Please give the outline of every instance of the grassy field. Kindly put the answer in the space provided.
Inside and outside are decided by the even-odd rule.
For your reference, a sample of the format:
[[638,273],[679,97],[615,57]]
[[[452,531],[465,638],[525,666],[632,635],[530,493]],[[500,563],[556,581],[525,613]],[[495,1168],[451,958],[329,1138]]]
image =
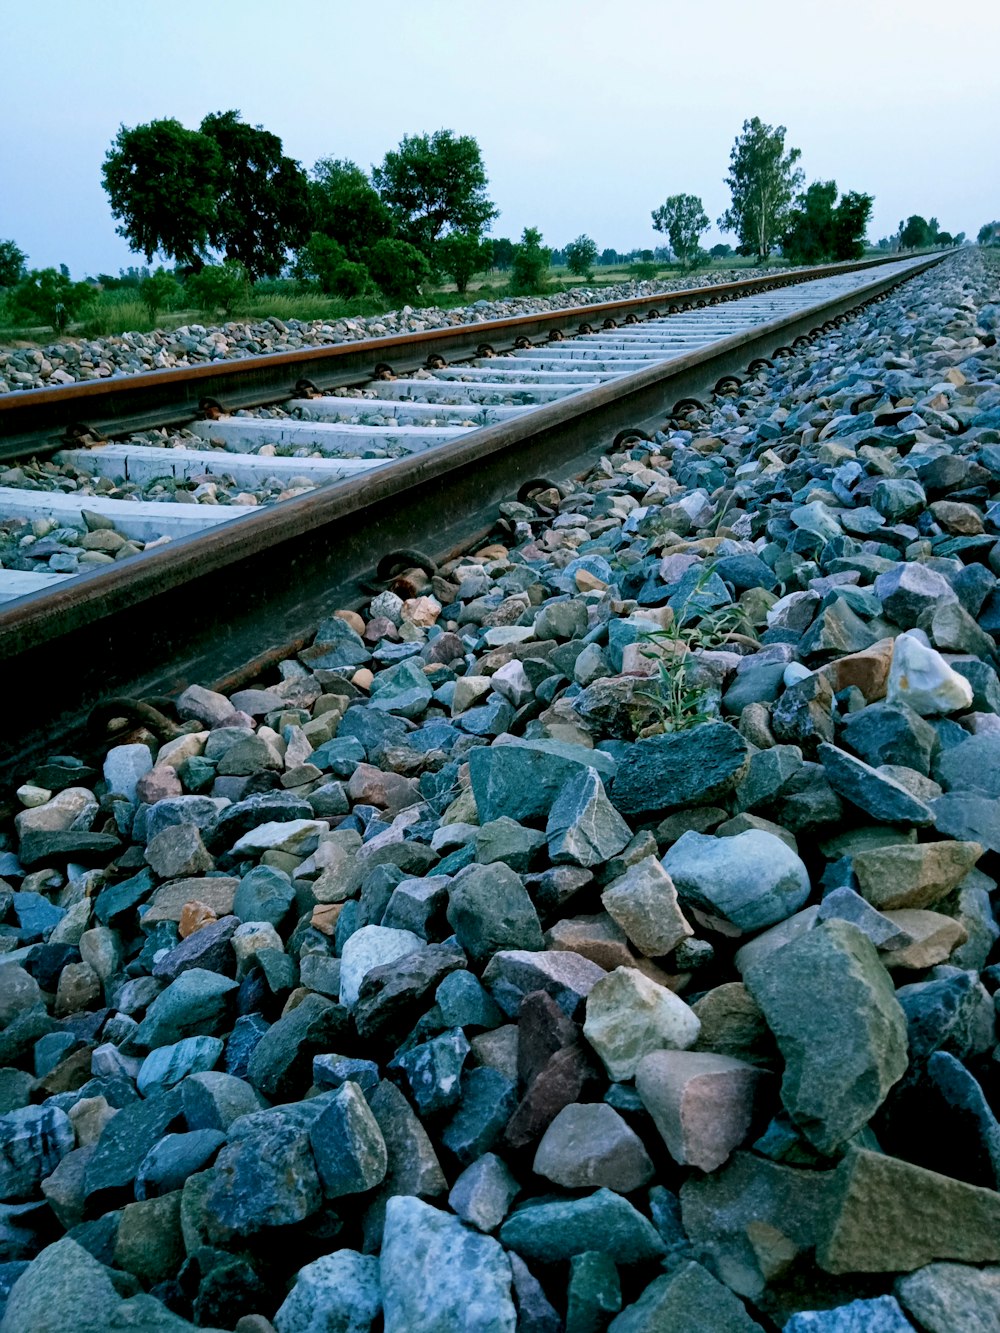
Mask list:
[[[310,290],[288,279],[259,284],[227,317],[218,311],[189,308],[158,312],[155,319],[130,287],[97,292],[81,318],[61,335],[43,327],[22,327],[7,322],[0,302],[0,344],[44,345],[67,338],[97,338],[149,332],[157,328],[169,331],[193,323],[216,325],[229,321],[255,322],[270,318],[305,321],[377,316],[398,307],[398,302],[371,297],[345,301]],[[475,277],[466,293],[458,293],[453,284],[426,289],[417,305],[447,308],[467,305],[479,299],[498,300],[510,295],[508,274],[496,271]],[[590,280],[580,279],[564,268],[550,268],[545,286],[534,295],[551,295],[582,286],[598,290],[632,280],[633,275],[627,266],[596,267]],[[706,272],[754,267],[754,261],[732,255],[687,275],[677,266],[665,265],[656,267],[656,281],[689,276],[693,286]],[[782,261],[771,261],[779,268]]]

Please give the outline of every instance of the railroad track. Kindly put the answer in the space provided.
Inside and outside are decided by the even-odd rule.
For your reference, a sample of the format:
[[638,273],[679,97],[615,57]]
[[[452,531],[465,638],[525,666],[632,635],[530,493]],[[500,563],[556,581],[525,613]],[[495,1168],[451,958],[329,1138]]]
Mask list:
[[[841,266],[446,330],[3,396],[0,400],[0,456],[10,473],[24,470],[30,488],[0,484],[0,519],[29,519],[34,529],[24,563],[45,568],[0,569],[0,660],[52,705],[48,716],[16,722],[0,764],[15,771],[53,737],[78,734],[90,709],[110,694],[147,695],[174,691],[193,681],[235,684],[282,656],[330,606],[358,600],[359,586],[394,548],[419,548],[438,558],[489,531],[499,503],[537,474],[560,479],[584,469],[620,430],[655,431],[682,403],[730,382],[944,257]],[[75,573],[60,534],[70,529],[118,534],[93,541],[88,573]]]

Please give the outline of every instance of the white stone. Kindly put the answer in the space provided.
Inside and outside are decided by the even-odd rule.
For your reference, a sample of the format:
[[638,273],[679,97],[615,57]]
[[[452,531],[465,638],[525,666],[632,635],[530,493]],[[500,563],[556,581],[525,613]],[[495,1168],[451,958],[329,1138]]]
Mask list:
[[103,772],[110,793],[124,796],[133,804],[137,803],[137,781],[153,768],[153,762],[149,748],[144,743],[115,746],[108,753],[104,761]]
[[43,804],[32,806],[19,812],[15,817],[15,825],[19,836],[23,837],[26,833],[34,831],[62,831],[70,829],[82,816],[89,812],[96,814],[98,807],[94,794],[88,789],[80,787],[71,787],[65,789]]
[[605,1064],[609,1077],[615,1081],[632,1078],[641,1059],[652,1051],[664,1049],[687,1049],[696,1041],[701,1025],[697,1015],[679,996],[648,978],[635,968],[619,967],[596,982],[587,998],[584,1035]]
[[423,946],[426,942],[410,931],[366,924],[345,940],[341,956],[340,1001],[351,1009],[356,1004],[363,979],[373,968],[392,962]]
[[894,644],[887,691],[887,703],[904,703],[921,715],[928,716],[950,713],[971,707],[973,700],[973,689],[968,681],[950,667],[941,654],[931,647],[923,630],[910,630],[897,637]]
[[493,689],[509,702],[514,708],[519,708],[533,696],[533,690],[522,663],[517,659],[512,659],[494,673],[491,679]]
[[296,819],[291,821],[265,823],[243,835],[234,846],[233,853],[255,853],[274,849],[305,856],[316,849],[320,835],[330,830],[328,822],[320,820]]

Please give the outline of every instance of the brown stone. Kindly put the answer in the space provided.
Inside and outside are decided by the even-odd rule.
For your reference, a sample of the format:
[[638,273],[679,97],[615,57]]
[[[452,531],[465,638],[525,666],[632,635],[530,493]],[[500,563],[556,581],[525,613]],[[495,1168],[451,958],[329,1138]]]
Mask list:
[[217,915],[211,906],[201,901],[192,900],[185,903],[181,911],[178,929],[179,938],[186,939],[206,925],[218,919]]
[[834,1173],[833,1192],[826,1213],[826,1223],[817,1246],[817,1263],[828,1272],[908,1272],[940,1259],[976,1263],[1000,1261],[1000,1194],[991,1189],[981,1188],[889,1156],[865,1150],[853,1150],[845,1158]]
[[54,1015],[58,1017],[76,1013],[92,1007],[100,1001],[102,990],[100,978],[92,966],[85,962],[66,964],[61,971],[58,982],[54,1007]]
[[772,1062],[777,1054],[774,1043],[761,1011],[742,982],[729,982],[712,988],[691,1005],[702,1026],[697,1039],[692,1049],[726,1055],[755,1064],[766,1064]]
[[837,659],[819,668],[817,673],[825,678],[831,685],[835,693],[850,687],[858,688],[869,703],[885,698],[892,657],[894,639],[886,638],[861,651]]
[[175,768],[166,763],[157,763],[153,768],[138,779],[136,786],[137,797],[140,802],[151,805],[160,800],[183,794],[183,787],[176,773]]
[[352,802],[374,805],[391,813],[397,813],[401,810],[417,803],[422,799],[416,781],[391,772],[387,772],[366,763],[360,763],[350,778],[348,785],[348,794]]
[[634,959],[623,931],[607,913],[597,914],[563,919],[555,924],[544,936],[546,948],[573,951],[589,959],[606,970],[612,970],[616,967],[634,965]]
[[946,962],[955,948],[967,941],[969,932],[957,919],[932,911],[910,908],[884,912],[884,916],[910,937],[910,943],[880,955],[886,967],[920,970]]
[[982,515],[974,505],[957,501],[939,500],[930,504],[929,509],[934,518],[945,531],[957,535],[980,535],[985,531]]
[[606,887],[602,894],[602,903],[639,952],[649,957],[657,957],[669,953],[684,939],[693,933],[678,904],[677,892],[670,876],[655,856],[649,856],[630,868]]
[[751,1122],[758,1081],[767,1075],[753,1066],[725,1055],[688,1051],[656,1051],[642,1058],[636,1073],[636,1088],[674,1160],[683,1165],[693,1165],[708,1173],[722,1165],[745,1138]]
[[92,1048],[88,1045],[83,1047],[67,1056],[45,1075],[35,1081],[33,1092],[39,1100],[60,1093],[76,1091],[91,1079]]
[[347,609],[340,609],[333,612],[333,617],[342,621],[347,624],[359,635],[363,635],[365,628],[365,623],[363,619],[357,612]]
[[160,921],[179,922],[185,905],[191,901],[198,901],[209,907],[219,917],[231,915],[236,891],[240,881],[236,878],[220,876],[209,878],[185,878],[172,881],[161,886],[151,897],[148,908],[142,915],[142,921],[145,926]]
[[504,1142],[512,1149],[524,1148],[539,1137],[562,1108],[580,1100],[585,1089],[594,1079],[594,1071],[589,1060],[579,1045],[572,1045],[557,1051],[534,1078],[528,1090],[509,1121],[504,1134]]
[[337,921],[343,909],[343,903],[319,903],[313,909],[310,920],[310,924],[324,934],[330,937],[335,935]]
[[518,1013],[518,1043],[517,1066],[519,1083],[527,1088],[555,1053],[579,1041],[580,1029],[547,992],[535,991],[525,995],[521,1001]]
[[953,891],[982,855],[984,850],[979,843],[947,840],[933,843],[903,844],[859,852],[853,858],[853,866],[863,896],[879,910],[929,907]]

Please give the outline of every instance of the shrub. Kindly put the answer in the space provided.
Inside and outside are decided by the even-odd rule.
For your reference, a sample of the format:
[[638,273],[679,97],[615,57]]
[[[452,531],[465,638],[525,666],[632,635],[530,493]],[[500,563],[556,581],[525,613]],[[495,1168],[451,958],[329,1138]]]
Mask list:
[[150,319],[154,320],[160,310],[171,306],[179,296],[180,288],[174,276],[161,267],[154,273],[144,278],[139,285],[139,296],[149,312]]
[[421,285],[430,277],[430,269],[427,259],[415,246],[398,239],[383,238],[369,251],[368,268],[373,280],[388,299],[396,301],[410,301],[419,297]]
[[515,294],[534,294],[543,290],[552,252],[541,244],[542,239],[540,231],[536,228],[525,228],[520,242],[515,246],[511,264],[511,291]]
[[9,314],[14,320],[27,324],[34,323],[46,324],[58,331],[64,330],[69,321],[74,318],[93,294],[92,288],[86,282],[73,282],[68,275],[53,268],[29,271],[10,291],[7,306]]
[[247,298],[249,286],[246,271],[238,261],[227,261],[217,265],[207,265],[187,279],[186,290],[194,302],[206,313],[221,310],[227,317],[239,302]]

